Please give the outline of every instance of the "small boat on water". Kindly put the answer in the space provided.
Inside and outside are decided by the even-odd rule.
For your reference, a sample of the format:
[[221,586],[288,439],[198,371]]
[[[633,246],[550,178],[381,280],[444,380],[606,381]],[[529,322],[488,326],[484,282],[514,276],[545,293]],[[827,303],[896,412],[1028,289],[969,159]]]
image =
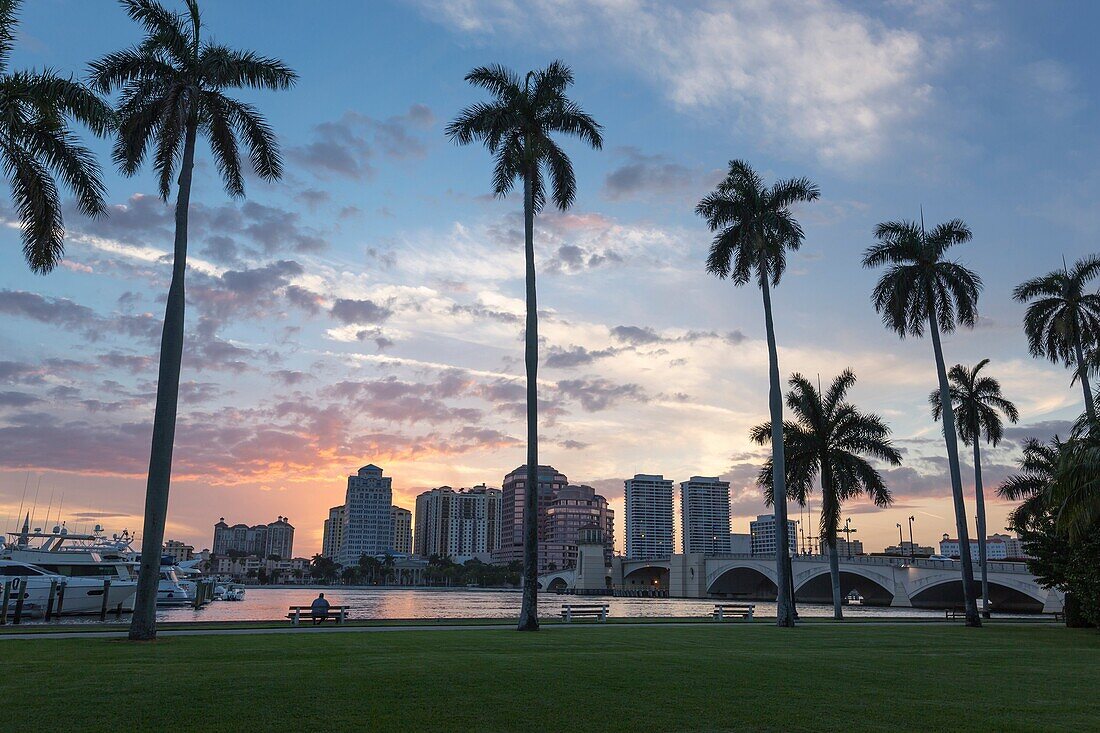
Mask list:
[[[55,604],[62,585],[64,587],[61,614],[66,615],[99,614],[103,608],[105,584],[102,578],[64,576],[27,563],[0,559],[0,588],[6,582],[10,582],[8,614],[15,612],[20,593],[23,597],[23,613],[32,616],[44,615],[48,603],[51,585],[55,592]],[[106,609],[113,610],[131,600],[136,591],[136,581],[113,581],[106,587],[107,597]]]
[[863,605],[864,601],[864,598],[857,590],[853,589],[844,597],[842,601],[844,605]]

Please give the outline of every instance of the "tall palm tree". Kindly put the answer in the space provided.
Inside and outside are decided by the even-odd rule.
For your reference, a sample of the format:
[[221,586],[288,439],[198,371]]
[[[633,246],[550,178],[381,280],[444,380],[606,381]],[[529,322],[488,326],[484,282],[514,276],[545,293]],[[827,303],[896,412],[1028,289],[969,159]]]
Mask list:
[[75,194],[78,211],[87,216],[98,217],[106,213],[100,167],[92,153],[80,143],[69,127],[69,118],[83,124],[97,135],[107,134],[113,122],[113,112],[97,95],[80,83],[59,76],[51,70],[35,71],[8,71],[17,25],[18,0],[0,0],[0,161],[9,183],[22,230],[23,253],[29,266],[36,273],[49,273],[64,256],[64,231],[61,201],[55,175]]
[[1100,256],[1093,255],[1077,261],[1073,269],[1064,268],[1026,281],[1015,288],[1013,296],[1017,301],[1030,303],[1023,320],[1031,354],[1036,357],[1047,357],[1053,362],[1075,367],[1075,375],[1081,382],[1088,421],[1095,424],[1097,417],[1085,357],[1086,348],[1093,346],[1100,336],[1100,293],[1086,291],[1088,284],[1100,274]]
[[922,337],[927,327],[931,337],[936,364],[945,438],[961,557],[963,588],[967,625],[978,627],[981,623],[974,597],[973,573],[961,476],[955,420],[940,336],[941,331],[950,333],[960,324],[972,328],[977,316],[976,306],[982,285],[979,275],[957,262],[945,259],[945,254],[951,246],[968,242],[973,237],[969,228],[962,220],[951,220],[927,232],[922,224],[908,221],[884,222],[876,227],[875,236],[878,242],[865,251],[862,264],[866,268],[888,267],[873,291],[872,300],[885,325],[903,338],[908,335]]
[[[961,364],[954,365],[948,374],[950,398],[956,417],[958,435],[965,445],[972,446],[975,478],[975,499],[977,507],[977,526],[979,559],[982,587],[982,615],[989,619],[988,600],[989,596],[986,545],[987,528],[982,477],[980,444],[983,433],[986,442],[996,447],[1003,436],[1003,424],[999,413],[1003,413],[1012,424],[1019,420],[1018,410],[1013,403],[1003,397],[999,382],[991,377],[981,375],[982,369],[989,363],[990,359],[984,359],[972,368],[968,368]],[[939,391],[934,391],[928,396],[934,420],[939,420],[943,411]]]
[[466,107],[448,126],[445,134],[458,145],[481,141],[494,157],[493,192],[503,198],[519,179],[523,183],[526,275],[526,311],[525,356],[527,387],[527,454],[524,499],[524,553],[523,594],[518,630],[537,630],[538,520],[537,516],[538,478],[537,371],[538,362],[537,307],[533,233],[534,217],[543,209],[549,184],[552,201],[561,210],[569,209],[576,196],[576,180],[570,159],[551,136],[556,133],[576,136],[597,150],[602,147],[601,126],[565,94],[575,77],[568,66],[556,60],[542,70],[528,72],[522,81],[513,71],[499,65],[474,68],[464,80],[489,91],[495,98]]
[[201,131],[207,138],[226,190],[233,198],[245,195],[239,141],[247,147],[250,163],[259,177],[269,181],[279,179],[283,168],[274,132],[254,107],[225,95],[226,88],[288,89],[298,76],[281,61],[205,41],[197,0],[185,0],[187,13],[175,14],[155,0],[121,0],[130,17],[143,26],[146,36],[139,45],[109,54],[91,64],[93,87],[104,93],[121,89],[114,160],[126,176],[138,173],[150,149],[162,199],[169,199],[173,174],[178,170],[172,278],[165,308],[148,481],[138,591],[129,637],[138,641],[155,638],[155,604],[171,474],[184,327],[188,213],[197,136]]
[[997,490],[998,495],[1003,499],[1022,502],[1009,516],[1009,526],[1018,531],[1031,527],[1046,511],[1048,494],[1067,444],[1056,435],[1047,443],[1043,443],[1031,437],[1025,441],[1022,452],[1022,456],[1018,459],[1019,471],[1007,478]]
[[798,250],[804,237],[803,230],[790,210],[795,203],[813,201],[819,197],[819,188],[806,178],[779,180],[768,188],[755,170],[742,160],[730,161],[727,177],[697,204],[696,213],[705,218],[711,231],[715,232],[706,264],[708,272],[722,279],[730,278],[736,287],[756,281],[762,293],[769,358],[769,399],[772,445],[773,485],[778,489],[774,509],[776,526],[777,600],[777,625],[793,626],[795,621],[789,552],[784,458],[782,446],[783,402],[771,301],[771,288],[778,285],[785,269],[787,250]]
[[[864,456],[869,456],[894,466],[901,465],[901,453],[890,443],[890,430],[878,415],[861,412],[846,400],[847,392],[855,385],[856,377],[849,369],[835,378],[825,395],[800,373],[790,377],[786,405],[795,418],[783,425],[783,445],[788,497],[805,506],[816,479],[820,477],[822,504],[819,535],[829,549],[830,572],[835,619],[842,619],[842,594],[837,543],[842,503],[862,494],[868,496],[877,506],[885,508],[892,502],[892,497],[881,475]],[[770,459],[761,471],[759,478],[769,504],[774,500],[772,463]],[[761,446],[772,441],[770,422],[752,428],[751,438]]]

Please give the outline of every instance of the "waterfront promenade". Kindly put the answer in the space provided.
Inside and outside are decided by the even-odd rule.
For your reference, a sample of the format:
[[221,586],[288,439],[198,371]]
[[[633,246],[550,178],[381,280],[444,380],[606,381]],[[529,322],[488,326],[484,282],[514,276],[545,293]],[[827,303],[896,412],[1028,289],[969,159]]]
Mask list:
[[7,669],[36,670],[34,675],[8,674],[0,678],[0,697],[17,703],[7,713],[11,723],[91,731],[144,730],[381,730],[594,731],[735,730],[792,731],[1089,730],[1100,720],[1100,635],[1094,630],[1074,630],[1046,623],[996,622],[978,630],[945,623],[896,622],[832,623],[822,621],[785,631],[767,623],[617,624],[564,627],[548,624],[535,635],[492,629],[453,628],[442,631],[406,627],[401,633],[362,633],[303,630],[292,633],[209,633],[163,637],[154,644],[133,644],[113,639],[83,638],[0,642]]

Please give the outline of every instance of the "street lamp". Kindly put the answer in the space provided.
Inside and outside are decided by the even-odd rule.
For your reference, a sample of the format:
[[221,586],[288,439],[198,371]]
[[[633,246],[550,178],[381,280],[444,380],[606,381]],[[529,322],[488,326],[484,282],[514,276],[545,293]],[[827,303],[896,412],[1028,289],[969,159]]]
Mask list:
[[903,545],[904,544],[903,539],[902,525],[900,523],[896,523],[896,527],[898,528],[899,532],[899,543],[898,547],[900,551],[902,556],[904,556]]
[[852,548],[850,538],[850,533],[857,531],[850,527],[851,518],[846,518],[845,523],[845,527],[843,531],[846,535],[847,555],[850,560],[852,553]]
[[913,522],[915,521],[915,517],[911,515],[908,519],[909,526],[910,542],[910,550],[911,560],[915,558],[915,545],[913,537]]

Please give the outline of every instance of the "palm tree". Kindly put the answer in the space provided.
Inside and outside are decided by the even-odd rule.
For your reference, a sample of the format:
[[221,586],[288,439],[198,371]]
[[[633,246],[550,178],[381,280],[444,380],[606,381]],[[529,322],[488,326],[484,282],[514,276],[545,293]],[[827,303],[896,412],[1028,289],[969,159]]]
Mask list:
[[185,283],[188,213],[197,133],[205,134],[227,191],[233,198],[245,195],[238,140],[247,146],[251,165],[261,179],[271,181],[281,177],[282,163],[273,131],[255,108],[223,94],[229,88],[288,89],[297,79],[296,74],[280,61],[205,41],[197,0],[186,0],[187,14],[174,14],[155,0],[122,0],[130,18],[144,26],[146,36],[139,45],[109,54],[91,64],[93,87],[104,93],[121,88],[114,159],[125,175],[137,174],[151,148],[161,198],[168,201],[173,174],[178,170],[173,267],[163,327],[137,598],[129,635],[134,640],[155,639],[155,604],[161,547],[167,511],[184,333]]
[[1055,529],[1075,544],[1100,527],[1100,430],[1086,429],[1075,433],[1063,447],[1046,495],[1046,506],[1055,514]]
[[[820,476],[822,500],[820,536],[828,548],[835,619],[842,619],[842,594],[837,546],[842,503],[865,493],[877,506],[885,508],[892,502],[892,497],[881,475],[863,456],[869,456],[896,466],[901,464],[901,455],[889,440],[890,430],[878,415],[863,413],[844,399],[857,380],[849,369],[835,378],[829,390],[823,395],[801,373],[790,377],[786,403],[795,418],[783,425],[783,445],[788,497],[805,507],[816,478]],[[774,500],[772,463],[770,459],[761,470],[758,481],[764,487],[766,500],[770,503]],[[762,446],[772,441],[770,422],[752,428],[751,439]]]
[[64,253],[64,231],[61,200],[55,178],[59,178],[75,194],[78,211],[87,216],[98,217],[106,213],[100,167],[91,152],[77,141],[68,124],[69,117],[83,124],[97,135],[107,134],[113,122],[113,114],[109,106],[82,84],[59,76],[53,71],[8,71],[17,25],[18,0],[0,0],[0,162],[6,174],[20,221],[24,256],[31,270],[37,273],[48,273],[62,260]]
[[571,161],[551,136],[552,132],[573,135],[599,150],[602,146],[601,126],[565,94],[574,79],[571,68],[556,60],[544,69],[528,72],[523,81],[511,70],[499,65],[474,68],[464,80],[493,94],[495,99],[466,107],[446,129],[447,136],[461,146],[480,140],[494,157],[493,190],[498,197],[506,196],[519,178],[523,182],[526,274],[526,313],[525,354],[527,389],[527,454],[524,499],[524,553],[523,594],[518,630],[537,630],[537,500],[538,490],[537,369],[538,362],[537,313],[533,229],[534,217],[542,210],[547,194],[547,174],[554,204],[564,212],[575,200],[576,182]]
[[789,552],[784,459],[782,447],[783,409],[777,350],[773,323],[770,288],[778,285],[785,269],[787,249],[798,250],[803,240],[803,231],[790,209],[795,203],[813,201],[819,197],[819,187],[805,178],[781,180],[767,188],[759,175],[745,161],[730,161],[727,177],[696,206],[696,213],[705,218],[711,231],[715,232],[706,265],[708,272],[722,279],[730,278],[736,287],[756,281],[762,292],[770,369],[770,387],[769,396],[772,443],[773,485],[779,489],[774,504],[777,547],[777,625],[793,626],[795,621]]
[[1025,315],[1024,326],[1032,356],[1047,357],[1052,362],[1075,366],[1075,375],[1081,382],[1089,422],[1096,422],[1097,417],[1085,357],[1085,348],[1094,345],[1100,334],[1100,294],[1086,291],[1086,285],[1100,274],[1100,257],[1093,255],[1077,261],[1073,269],[1064,268],[1026,281],[1015,288],[1013,296],[1017,301],[1030,303]]
[[981,625],[974,597],[973,573],[962,484],[954,413],[950,399],[950,391],[939,332],[951,333],[959,324],[972,328],[976,319],[976,307],[982,284],[978,275],[959,263],[943,258],[950,246],[970,241],[972,233],[962,220],[951,220],[927,232],[921,222],[897,221],[880,223],[874,232],[878,243],[865,250],[863,261],[864,268],[888,267],[873,291],[872,300],[885,325],[903,338],[907,335],[922,337],[927,327],[931,337],[935,357],[945,437],[961,558],[966,625],[977,627]]
[[[996,446],[1003,436],[1003,424],[999,412],[1004,414],[1012,424],[1019,420],[1018,410],[1013,403],[1003,397],[999,382],[994,378],[981,375],[981,370],[989,363],[990,359],[984,359],[970,369],[961,364],[954,365],[948,374],[950,398],[957,420],[958,435],[965,445],[972,446],[975,477],[975,499],[977,507],[977,526],[979,559],[982,587],[982,616],[989,618],[988,600],[989,596],[986,545],[986,520],[980,449],[982,434],[990,445]],[[934,420],[939,420],[943,411],[939,391],[934,391],[928,396]]]
[[997,490],[998,495],[1004,499],[1022,502],[1009,516],[1009,526],[1018,532],[1033,526],[1046,511],[1048,494],[1067,444],[1056,435],[1047,444],[1033,438],[1027,439],[1023,445],[1022,456],[1018,460],[1019,472],[1008,477]]

